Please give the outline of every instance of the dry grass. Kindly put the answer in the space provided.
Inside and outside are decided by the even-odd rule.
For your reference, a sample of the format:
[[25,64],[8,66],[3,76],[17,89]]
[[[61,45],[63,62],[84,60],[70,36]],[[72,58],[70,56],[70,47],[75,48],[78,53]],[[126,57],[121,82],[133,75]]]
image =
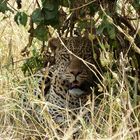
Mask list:
[[[24,77],[22,72],[20,68],[22,64],[22,61],[17,61],[23,59],[20,54],[20,51],[25,47],[25,43],[28,39],[27,31],[23,28],[18,26],[9,18],[5,20],[1,20],[0,27],[0,121],[0,140],[34,140],[45,139],[49,138],[53,140],[55,138],[60,139],[55,130],[60,126],[55,125],[51,119],[47,111],[47,105],[49,105],[44,98],[38,99],[34,94],[34,88],[39,89],[36,79],[32,76],[28,77]],[[89,108],[93,118],[91,122],[87,127],[83,120],[81,115],[77,117],[80,121],[83,127],[81,133],[83,139],[86,140],[139,140],[140,136],[140,98],[137,94],[137,77],[133,77],[127,74],[127,70],[129,69],[129,64],[127,64],[127,58],[123,58],[123,54],[120,59],[120,63],[117,71],[114,71],[108,68],[108,71],[103,75],[106,80],[102,83],[110,89],[103,91],[104,97],[98,105],[93,104],[101,97],[99,96],[93,96],[92,102],[89,102]],[[73,124],[70,124],[70,129],[65,132],[64,140],[68,139],[72,139]],[[130,94],[136,95],[131,99]],[[39,44],[35,41],[36,45]]]

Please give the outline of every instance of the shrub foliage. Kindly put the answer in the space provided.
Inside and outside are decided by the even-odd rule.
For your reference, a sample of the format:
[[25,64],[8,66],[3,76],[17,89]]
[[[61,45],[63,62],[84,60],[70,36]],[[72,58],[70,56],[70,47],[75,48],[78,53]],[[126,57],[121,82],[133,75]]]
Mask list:
[[[130,55],[133,57],[134,69],[138,69],[136,70],[139,71],[140,61],[139,62],[140,56],[139,58],[140,52],[140,33],[139,29],[140,7],[140,0],[130,0],[126,1],[116,0],[83,0],[40,0],[35,2],[36,6],[30,15],[22,10],[23,6],[22,4],[22,0],[16,0],[17,7],[12,7],[7,0],[0,0],[0,10],[4,15],[9,10],[14,16],[14,20],[18,25],[22,25],[29,28],[28,32],[30,33],[29,37],[29,41],[27,45],[22,52],[25,56],[29,54],[28,49],[32,44],[33,39],[36,38],[42,42],[42,47],[41,54],[46,47],[46,43],[51,36],[52,38],[52,29],[50,32],[50,27],[60,35],[64,37],[76,35],[87,35],[91,40],[98,37],[98,41],[106,47],[101,49],[115,50],[118,55],[122,50],[126,55]],[[40,62],[35,59],[31,58],[24,67],[24,72],[27,71],[28,67],[32,70],[33,63],[39,64],[38,67],[40,66]],[[38,58],[38,60],[42,60],[42,58]],[[31,66],[27,65],[31,63]]]

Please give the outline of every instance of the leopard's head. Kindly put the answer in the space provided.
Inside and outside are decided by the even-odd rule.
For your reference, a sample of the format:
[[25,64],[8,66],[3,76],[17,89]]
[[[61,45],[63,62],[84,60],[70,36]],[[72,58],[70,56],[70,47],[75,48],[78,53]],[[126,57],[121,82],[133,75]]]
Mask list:
[[52,84],[56,93],[61,94],[64,98],[68,93],[70,96],[77,97],[75,98],[88,95],[92,92],[91,88],[95,83],[97,78],[95,76],[91,70],[92,68],[86,62],[93,64],[95,64],[95,62],[93,58],[93,50],[92,46],[91,41],[86,38],[82,37],[71,37],[73,38],[68,38],[64,40],[63,41],[66,47],[64,47],[58,40],[54,40],[56,41],[50,43],[51,47],[55,48],[54,54],[55,58],[55,64],[53,67],[53,69]]

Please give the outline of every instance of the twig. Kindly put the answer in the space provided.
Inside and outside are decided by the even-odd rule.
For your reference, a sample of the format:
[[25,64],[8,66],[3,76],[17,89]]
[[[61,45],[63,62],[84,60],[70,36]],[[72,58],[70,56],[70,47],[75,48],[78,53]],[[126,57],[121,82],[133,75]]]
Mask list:
[[18,63],[22,61],[29,60],[31,58],[29,57],[27,58],[22,59],[15,61],[14,61],[8,64],[2,66],[1,68],[4,68],[10,65],[12,65]]
[[96,1],[97,0],[94,0],[90,2],[78,7],[77,7],[69,10],[74,11],[80,9],[87,6]]
[[112,18],[108,15],[107,14],[103,8],[102,5],[100,5],[101,9],[103,12],[107,17],[110,23],[111,23],[122,33],[123,33],[132,46],[131,46],[134,51],[139,54],[140,54],[140,48],[138,47],[137,46],[134,41],[134,38],[126,32],[124,32],[122,28],[114,23]]

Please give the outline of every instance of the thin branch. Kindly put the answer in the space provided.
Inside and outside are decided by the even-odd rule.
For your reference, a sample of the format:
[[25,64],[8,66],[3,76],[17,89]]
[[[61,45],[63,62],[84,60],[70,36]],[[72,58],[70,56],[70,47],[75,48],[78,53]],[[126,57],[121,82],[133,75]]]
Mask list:
[[28,58],[24,58],[16,61],[14,61],[8,64],[1,66],[1,68],[4,68],[10,65],[16,64],[23,61],[31,59],[30,58],[29,56]]
[[38,0],[36,0],[37,5],[40,9],[41,7],[39,3]]
[[126,17],[126,19],[131,20],[136,20],[140,19],[140,17],[133,17],[135,18]]
[[77,7],[69,10],[73,11],[78,10],[91,4],[97,0],[94,0],[90,2],[78,7]]
[[130,43],[131,44],[131,48],[137,53],[140,54],[140,48],[136,45],[134,41],[134,37],[133,37],[126,32],[119,26],[115,24],[113,20],[105,11],[101,5],[100,4],[101,9],[103,12],[107,17],[109,22],[113,24],[120,32],[124,34],[127,39]]

